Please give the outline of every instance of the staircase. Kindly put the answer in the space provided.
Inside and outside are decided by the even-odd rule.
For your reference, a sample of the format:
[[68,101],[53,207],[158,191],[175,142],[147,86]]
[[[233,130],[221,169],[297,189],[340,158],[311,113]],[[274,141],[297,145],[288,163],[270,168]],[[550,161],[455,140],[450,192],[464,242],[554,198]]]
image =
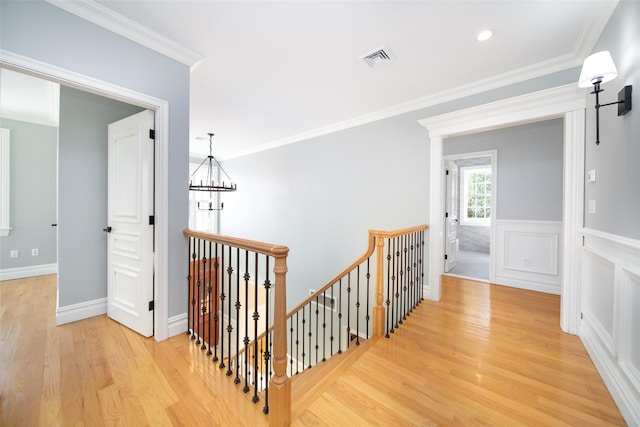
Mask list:
[[[390,337],[422,300],[424,279],[424,236],[427,226],[423,225],[394,231],[369,230],[368,248],[365,253],[293,310],[286,314],[286,258],[289,251],[286,247],[190,230],[183,231],[189,242],[189,274],[187,281],[189,296],[189,328],[187,334],[233,381],[255,403],[262,402],[264,414],[268,414],[270,425],[290,425],[292,412],[299,413],[330,384],[331,378],[354,362],[377,340]],[[292,407],[292,391],[297,400]]]

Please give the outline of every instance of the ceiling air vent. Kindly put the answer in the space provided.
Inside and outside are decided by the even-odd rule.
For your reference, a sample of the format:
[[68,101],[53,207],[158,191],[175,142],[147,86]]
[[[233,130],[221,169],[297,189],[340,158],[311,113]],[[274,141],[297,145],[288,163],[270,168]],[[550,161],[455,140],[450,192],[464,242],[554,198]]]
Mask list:
[[373,68],[379,64],[383,62],[391,62],[391,58],[388,52],[384,48],[380,48],[376,50],[361,57],[367,65],[371,68]]

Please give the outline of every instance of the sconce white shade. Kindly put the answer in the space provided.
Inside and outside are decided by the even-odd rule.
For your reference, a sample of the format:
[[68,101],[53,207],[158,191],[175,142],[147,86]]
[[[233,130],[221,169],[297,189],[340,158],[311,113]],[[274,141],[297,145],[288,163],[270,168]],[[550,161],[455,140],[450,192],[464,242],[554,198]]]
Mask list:
[[579,80],[579,87],[584,88],[591,87],[598,79],[602,85],[603,84],[616,78],[618,74],[615,66],[609,51],[602,51],[593,54],[586,58],[583,65]]

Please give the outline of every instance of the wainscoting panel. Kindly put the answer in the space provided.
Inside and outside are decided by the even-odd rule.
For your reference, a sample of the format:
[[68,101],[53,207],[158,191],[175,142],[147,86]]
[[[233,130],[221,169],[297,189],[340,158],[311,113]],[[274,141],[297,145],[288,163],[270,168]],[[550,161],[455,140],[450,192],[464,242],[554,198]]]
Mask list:
[[640,241],[584,228],[582,232],[584,243],[581,259],[582,319],[580,323],[579,335],[625,419],[629,425],[640,425]]
[[616,347],[614,341],[614,311],[616,290],[615,285],[615,261],[595,249],[583,247],[582,277],[583,303],[582,309],[583,321],[590,323],[591,328],[597,333],[612,355],[616,356]]
[[560,274],[559,270],[561,249],[561,237],[562,223],[553,221],[538,221],[496,220],[496,234],[495,279],[498,284],[556,294],[560,294]]

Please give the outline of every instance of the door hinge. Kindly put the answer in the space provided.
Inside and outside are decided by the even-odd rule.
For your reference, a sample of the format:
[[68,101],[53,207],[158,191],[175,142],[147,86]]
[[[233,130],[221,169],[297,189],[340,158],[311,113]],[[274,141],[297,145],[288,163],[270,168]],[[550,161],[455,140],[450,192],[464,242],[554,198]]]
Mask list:
[[149,218],[149,225],[154,225],[155,223],[155,217],[154,215],[150,215]]
[[448,259],[448,255],[446,253],[444,256],[445,261],[446,260]]
[[584,317],[582,311],[580,315],[581,321]]
[[149,138],[155,140],[155,131],[154,129],[150,129],[149,132]]
[[449,175],[449,170],[446,170],[446,175]]
[[449,215],[447,211],[445,214],[445,218],[448,218]]
[[149,306],[148,310],[150,311],[153,311],[154,309],[154,301],[152,300],[153,301],[149,301],[148,308]]

